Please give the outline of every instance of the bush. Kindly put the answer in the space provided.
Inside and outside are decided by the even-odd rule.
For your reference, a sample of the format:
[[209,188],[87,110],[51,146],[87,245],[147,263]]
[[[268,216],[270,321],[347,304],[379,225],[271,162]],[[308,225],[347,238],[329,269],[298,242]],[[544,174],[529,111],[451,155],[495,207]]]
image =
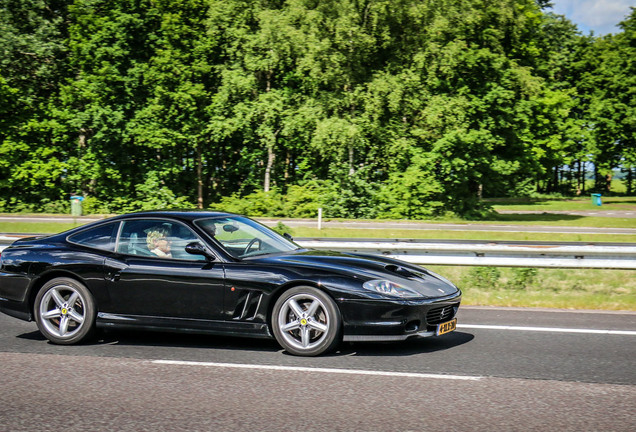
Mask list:
[[442,189],[441,184],[435,180],[433,173],[416,165],[411,165],[402,173],[393,173],[388,180],[381,187],[378,194],[379,208],[378,217],[398,219],[404,218],[413,219],[424,219],[434,216],[439,216],[445,211],[443,202],[439,199]]
[[378,184],[369,180],[368,169],[361,168],[352,175],[348,175],[348,167],[346,171],[340,170],[336,179],[328,182],[323,182],[324,187],[320,201],[321,201],[325,217],[346,218],[365,218],[369,219],[377,217],[378,213],[377,196],[377,192],[379,188]]
[[[257,190],[242,197],[238,194],[222,198],[220,202],[211,206],[219,210],[257,217],[316,218],[319,207],[332,209],[336,194],[333,182],[312,180],[300,185],[290,186],[286,194],[282,194],[276,187],[268,192]],[[333,213],[329,216],[334,217]]]
[[331,193],[333,186],[327,181],[321,181],[313,180],[301,185],[296,185],[290,186],[286,194],[283,198],[283,212],[286,217],[299,218],[313,218],[317,217],[318,209],[325,206],[325,198]]
[[0,200],[0,211],[10,213],[30,213],[36,211],[36,205],[24,203],[13,197],[6,200]]
[[25,203],[15,198],[11,198],[8,200],[0,200],[0,212],[15,213],[41,213],[64,214],[70,214],[70,200],[56,200],[44,199],[38,203]]
[[281,222],[278,222],[272,229],[281,235],[288,234],[291,236],[293,235],[293,232],[291,228]]
[[258,190],[248,195],[241,197],[237,194],[227,197],[222,198],[220,202],[213,206],[219,210],[246,215],[254,217],[285,217],[283,197],[275,188],[270,191],[266,192]]
[[107,214],[112,212],[112,210],[107,203],[102,202],[97,198],[92,196],[88,196],[84,198],[82,203],[83,213],[87,215],[90,214]]
[[538,274],[538,270],[535,268],[512,268],[512,278],[506,283],[506,288],[510,289],[523,290],[527,289],[537,282]]
[[171,189],[166,186],[164,182],[159,179],[159,175],[152,171],[147,177],[144,183],[135,185],[137,199],[131,202],[127,211],[136,210],[170,209],[187,208],[192,208],[193,206],[186,197],[177,197]]
[[194,207],[187,197],[178,197],[159,177],[158,173],[150,172],[143,183],[135,185],[135,191],[133,196],[116,196],[107,201],[100,200],[99,198],[92,196],[85,197],[83,203],[83,210],[84,214],[96,214],[123,213],[137,211],[164,209],[186,209]]
[[69,214],[71,211],[71,207],[70,200],[59,200],[53,201],[46,199],[41,202],[39,209],[40,211],[45,213],[62,214]]
[[499,280],[501,276],[501,273],[499,269],[495,267],[472,267],[469,271],[466,277],[462,281],[463,285],[466,286],[484,289],[497,289],[499,285]]

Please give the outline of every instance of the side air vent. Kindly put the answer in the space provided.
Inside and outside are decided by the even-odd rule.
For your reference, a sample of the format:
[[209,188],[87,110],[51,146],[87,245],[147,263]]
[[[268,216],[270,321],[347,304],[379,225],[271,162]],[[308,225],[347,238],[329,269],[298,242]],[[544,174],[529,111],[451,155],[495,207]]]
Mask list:
[[261,302],[263,294],[255,291],[244,291],[239,296],[233,315],[233,320],[253,320],[255,317]]

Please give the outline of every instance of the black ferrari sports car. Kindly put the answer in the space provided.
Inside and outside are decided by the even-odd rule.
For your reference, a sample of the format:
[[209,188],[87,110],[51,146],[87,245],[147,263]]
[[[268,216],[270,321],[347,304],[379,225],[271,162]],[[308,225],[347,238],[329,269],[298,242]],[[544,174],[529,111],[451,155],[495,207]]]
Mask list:
[[0,256],[0,312],[36,323],[43,335],[55,344],[74,344],[88,339],[96,328],[122,328],[193,332],[258,337],[274,337],[288,353],[313,357],[332,349],[341,341],[397,341],[409,338],[440,335],[454,330],[462,292],[449,281],[426,269],[382,256],[342,253],[304,249],[293,242],[290,236],[283,236],[246,217],[227,213],[194,211],[157,211],[128,214],[106,219],[54,235],[20,239],[4,250]]

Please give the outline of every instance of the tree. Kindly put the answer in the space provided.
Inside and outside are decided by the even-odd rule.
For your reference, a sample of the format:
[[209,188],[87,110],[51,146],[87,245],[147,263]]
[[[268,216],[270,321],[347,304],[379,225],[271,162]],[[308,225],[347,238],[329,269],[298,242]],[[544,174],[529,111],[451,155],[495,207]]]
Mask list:
[[22,0],[1,0],[0,5],[0,45],[2,49],[0,60],[0,153],[0,207],[14,209],[21,203],[43,203],[64,198],[65,188],[63,181],[67,168],[65,138],[63,129],[48,113],[59,103],[57,96],[59,84],[68,74],[68,52],[65,42],[67,34],[68,1]]
[[590,150],[594,157],[597,189],[609,192],[613,170],[622,166],[631,170],[634,166],[636,151],[636,68],[634,60],[636,53],[636,9],[632,8],[631,13],[627,19],[619,24],[623,31],[616,35],[609,35],[595,40],[590,52],[595,68],[588,78],[591,99],[589,113],[593,127],[594,146]]

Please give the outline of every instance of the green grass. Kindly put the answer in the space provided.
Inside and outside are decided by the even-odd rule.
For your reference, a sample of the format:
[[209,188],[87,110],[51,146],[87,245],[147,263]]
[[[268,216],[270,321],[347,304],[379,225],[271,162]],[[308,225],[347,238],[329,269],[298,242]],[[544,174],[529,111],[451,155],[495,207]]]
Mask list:
[[441,266],[426,266],[432,270],[454,281],[462,290],[464,294],[462,303],[466,305],[478,305],[520,307],[537,307],[571,309],[614,310],[636,311],[636,270],[570,269],[529,269],[481,267]]
[[[321,230],[309,227],[292,227],[291,232],[295,238],[371,238],[394,239],[428,239],[461,240],[508,241],[567,241],[590,242],[625,242],[636,243],[636,235],[586,234],[537,233],[520,231],[516,232],[481,231],[422,230],[408,229],[361,229],[339,228],[326,228]],[[8,222],[0,221],[0,232],[7,233],[42,234],[61,232],[82,225],[81,223],[53,222]]]
[[601,197],[602,202],[602,206],[597,206],[592,203],[591,197],[588,194],[586,197],[555,199],[486,199],[485,201],[493,206],[494,210],[519,211],[579,211],[592,210],[615,211],[619,210],[632,211],[636,211],[636,197]]
[[[455,218],[451,218],[424,220],[386,220],[386,222],[400,223],[419,222],[433,224],[466,224],[489,225],[529,225],[594,227],[604,228],[636,228],[636,218],[601,217],[597,216],[584,216],[552,213],[530,214],[518,214],[495,214],[483,220],[466,220]],[[354,220],[357,222],[383,222],[383,220]],[[344,219],[323,219],[324,222],[333,221],[347,221]],[[265,218],[263,219],[278,220],[285,222],[285,218]]]
[[37,234],[58,233],[84,224],[82,223],[50,222],[49,221],[43,222],[10,222],[0,221],[0,232],[5,233],[20,233]]
[[[454,230],[445,230],[441,227],[437,230],[401,229],[363,229],[341,228],[326,228],[319,230],[315,227],[293,227],[290,232],[297,238],[307,237],[314,238],[332,237],[337,238],[376,238],[399,239],[424,239],[514,241],[569,241],[592,242],[636,242],[636,235],[602,234],[568,234],[531,232],[519,231],[515,232]],[[490,224],[501,225],[523,225],[529,227],[536,225],[578,227],[636,228],[636,218],[630,219],[591,217],[581,217],[565,215],[498,215],[498,222],[469,222],[473,224],[486,225]],[[55,233],[67,230],[83,224],[82,219],[78,219],[76,223],[70,222],[35,221],[16,222],[10,221],[0,221],[0,232],[7,233],[21,233],[34,234]],[[461,220],[437,220],[432,223],[452,223],[469,224]]]
[[475,222],[478,224],[493,224],[493,222],[504,223],[510,225],[535,225],[554,226],[577,227],[617,228],[636,228],[636,218],[627,218],[605,217],[568,215],[549,213],[544,214],[501,214],[497,215],[487,222]]
[[537,233],[533,232],[523,232],[473,231],[427,230],[368,229],[328,228],[320,230],[308,227],[295,227],[290,230],[295,238],[366,238],[389,239],[420,239],[461,240],[508,241],[563,241],[586,242],[619,242],[636,243],[636,235],[608,234]]

